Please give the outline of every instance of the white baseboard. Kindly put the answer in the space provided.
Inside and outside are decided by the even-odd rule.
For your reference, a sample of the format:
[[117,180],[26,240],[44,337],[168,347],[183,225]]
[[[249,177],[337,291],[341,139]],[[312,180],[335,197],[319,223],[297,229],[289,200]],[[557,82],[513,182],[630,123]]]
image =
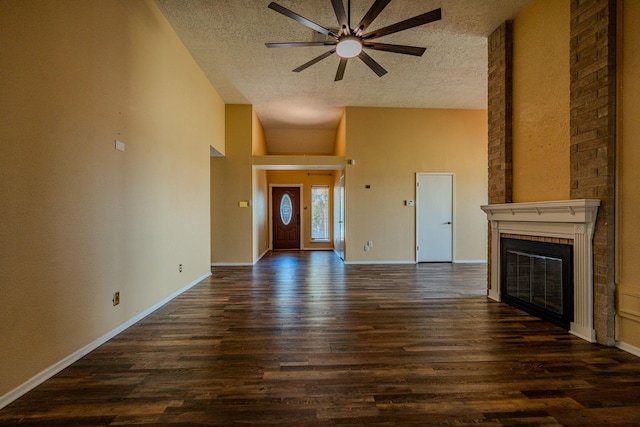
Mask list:
[[372,265],[381,265],[388,264],[386,265],[397,264],[416,264],[416,262],[412,260],[409,260],[405,261],[344,261],[345,264],[351,264]]
[[216,262],[211,264],[212,267],[224,267],[243,266],[252,266],[255,264],[251,262]]
[[33,389],[58,373],[89,353],[141,320],[184,292],[211,276],[209,272],[147,309],[96,340],[40,372],[19,386],[4,395],[0,397],[0,410]]
[[640,348],[634,346],[623,342],[616,342],[615,346],[623,350],[636,356],[640,357]]
[[[345,264],[403,264],[420,264],[413,260],[409,261],[345,261]],[[450,262],[456,264],[487,264],[487,260],[457,260]],[[447,262],[442,262],[445,263]]]
[[253,265],[254,265],[262,259],[269,251],[269,249],[267,248],[254,260]]
[[462,264],[487,264],[487,260],[454,260],[453,263]]

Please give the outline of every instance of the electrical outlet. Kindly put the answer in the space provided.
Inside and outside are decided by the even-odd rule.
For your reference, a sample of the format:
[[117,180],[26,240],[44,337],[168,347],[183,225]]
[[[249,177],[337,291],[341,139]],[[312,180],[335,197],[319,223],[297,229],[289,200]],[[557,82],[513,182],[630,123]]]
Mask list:
[[112,301],[113,305],[114,306],[119,305],[120,301],[120,295],[119,291],[116,291],[113,295]]
[[183,268],[181,263],[180,265],[179,263],[179,272],[181,273]]
[[368,241],[367,244],[367,246],[372,247],[373,247],[373,243],[372,241]]
[[367,252],[368,252],[370,247],[367,245],[364,246],[364,251]]

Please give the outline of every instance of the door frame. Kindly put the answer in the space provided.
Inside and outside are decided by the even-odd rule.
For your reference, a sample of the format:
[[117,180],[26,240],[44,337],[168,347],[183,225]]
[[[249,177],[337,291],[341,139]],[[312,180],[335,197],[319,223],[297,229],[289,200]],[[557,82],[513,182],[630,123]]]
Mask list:
[[304,239],[304,221],[303,198],[304,200],[303,191],[303,184],[269,184],[268,195],[268,213],[269,235],[269,250],[273,251],[273,211],[272,206],[273,202],[272,197],[273,187],[282,187],[299,188],[300,195],[299,199],[300,225],[299,246],[301,251],[305,249],[303,245]]
[[452,188],[451,193],[451,208],[452,222],[451,245],[451,263],[455,262],[454,253],[455,255],[456,229],[456,182],[455,173],[439,172],[432,173],[422,172],[417,172],[415,175],[415,194],[416,198],[415,209],[415,248],[415,264],[419,263],[419,256],[418,252],[420,232],[420,204],[418,187],[419,185],[419,178],[422,176],[450,176]]
[[[342,170],[340,176],[337,181],[337,187],[334,185],[334,195],[333,199],[334,205],[334,250],[344,262],[345,256],[345,181],[345,174]],[[336,195],[336,188],[338,194]]]

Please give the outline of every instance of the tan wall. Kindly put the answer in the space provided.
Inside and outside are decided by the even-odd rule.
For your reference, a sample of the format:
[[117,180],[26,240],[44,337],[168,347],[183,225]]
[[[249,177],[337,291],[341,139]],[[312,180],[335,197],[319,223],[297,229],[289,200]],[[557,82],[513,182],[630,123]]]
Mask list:
[[258,260],[269,250],[269,234],[268,211],[268,191],[267,170],[258,170],[254,168],[253,173],[253,197],[252,201],[253,217],[253,263]]
[[[409,199],[415,200],[415,173],[420,172],[450,172],[455,174],[455,179],[454,260],[487,260],[487,222],[479,206],[487,203],[487,110],[450,110],[367,108],[348,107],[346,111],[346,157],[355,160],[355,164],[346,167],[346,225],[347,235],[346,262],[378,262],[382,261],[411,262],[415,261],[415,208],[404,206],[403,201]],[[375,244],[367,253],[362,249],[368,240]],[[371,189],[365,189],[365,185],[371,185]]]
[[252,264],[254,259],[253,236],[254,232],[252,207],[239,207],[239,201],[251,201],[254,195],[253,188],[254,181],[252,161],[253,137],[253,109],[251,105],[226,105],[225,116],[225,157],[211,157],[211,264]]
[[[333,209],[333,186],[335,171],[304,170],[306,171],[268,171],[268,183],[279,185],[285,184],[290,185],[303,185],[301,190],[303,207],[302,216],[302,228],[301,245],[302,249],[330,249],[334,247],[330,237],[329,242],[312,242],[311,237],[311,185],[325,185],[329,187],[330,191],[330,204],[329,211],[331,216]],[[330,228],[333,228],[331,223]]]
[[570,198],[570,181],[569,80],[569,43],[570,1],[535,0],[516,17],[513,28],[514,39],[513,62],[513,202],[561,200]]
[[334,170],[333,193],[333,245],[334,249],[339,255],[344,256],[345,245],[344,238],[341,234],[345,235],[344,222],[341,213],[341,208],[344,212],[344,207],[340,205],[344,202],[341,197],[342,186],[344,182],[345,170]]
[[255,111],[252,111],[252,155],[257,156],[268,155],[264,129]]
[[[268,218],[267,214],[268,204],[268,191],[267,174],[265,170],[258,170],[254,168],[253,171],[252,205],[253,215],[253,263],[261,258],[269,247],[268,230]],[[267,147],[264,129],[255,111],[253,111],[252,118],[252,132],[253,130],[252,143],[253,148],[252,152],[254,156],[262,156],[267,154]]]
[[334,148],[334,155],[339,156],[346,156],[346,116],[347,115],[343,114],[339,122],[336,132]]
[[618,263],[617,291],[618,299],[617,304],[618,310],[616,340],[633,346],[640,352],[640,233],[640,214],[640,167],[640,123],[637,119],[640,115],[640,106],[637,95],[640,91],[640,1],[624,1],[624,11],[621,71],[619,87],[624,87],[621,98],[621,107],[620,115],[621,133],[618,139],[617,155],[618,169],[618,201],[617,205],[618,219],[618,241],[616,258]]
[[[2,146],[0,161],[0,282],[2,301],[0,312],[0,397],[85,346],[93,342],[180,289],[209,273],[209,145],[223,152],[223,104],[152,1],[109,0],[85,2],[60,0],[56,1],[0,1],[0,123]],[[113,291],[120,291],[121,303],[115,307],[111,303]],[[115,151],[115,139],[125,142],[126,152]]]

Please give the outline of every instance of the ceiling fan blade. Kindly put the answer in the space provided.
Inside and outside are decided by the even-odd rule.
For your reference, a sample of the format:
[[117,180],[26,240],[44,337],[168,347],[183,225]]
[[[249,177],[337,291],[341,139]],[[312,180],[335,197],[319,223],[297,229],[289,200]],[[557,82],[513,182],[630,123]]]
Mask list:
[[418,47],[401,45],[389,44],[370,42],[365,42],[364,45],[365,48],[369,48],[375,50],[397,53],[402,54],[418,56],[422,56],[427,49],[423,47]]
[[311,66],[335,53],[336,49],[333,49],[313,59],[293,70],[291,71],[296,72],[300,72]]
[[341,57],[337,72],[334,81],[339,81],[343,79],[344,74],[348,59],[349,58],[345,58]]
[[348,19],[345,10],[343,0],[331,0],[336,17],[341,28],[343,34],[348,35],[350,32]]
[[441,9],[439,8],[414,17],[368,33],[363,36],[363,39],[368,40],[377,38],[394,33],[402,31],[436,21],[441,19]]
[[286,16],[293,19],[299,23],[312,29],[318,32],[323,34],[332,36],[337,38],[338,36],[329,30],[313,22],[290,10],[272,1],[268,6],[269,8]]
[[321,46],[335,45],[337,43],[319,42],[285,42],[281,43],[265,43],[266,47],[271,48],[283,48],[298,47]]
[[360,22],[356,28],[356,35],[360,36],[362,33],[375,19],[390,2],[392,0],[376,0],[367,12]]
[[357,56],[366,64],[366,65],[380,77],[381,77],[387,73],[387,71],[383,67],[367,54],[363,51]]

